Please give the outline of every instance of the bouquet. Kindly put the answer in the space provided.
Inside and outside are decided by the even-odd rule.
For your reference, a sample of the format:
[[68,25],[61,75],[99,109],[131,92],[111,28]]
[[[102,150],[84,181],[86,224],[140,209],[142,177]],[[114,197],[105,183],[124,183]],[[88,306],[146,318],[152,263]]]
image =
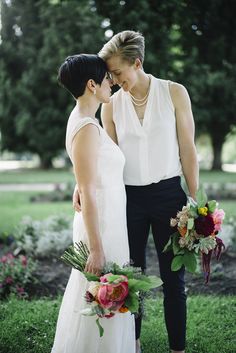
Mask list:
[[216,256],[217,260],[219,260],[222,251],[225,247],[222,240],[217,236],[221,228],[225,214],[223,210],[218,208],[218,203],[214,200],[208,201],[207,196],[202,188],[198,190],[195,201],[191,198],[189,198],[186,206],[183,206],[182,210],[178,212],[176,218],[171,218],[170,223],[171,226],[177,228],[176,232],[172,234],[163,251],[164,252],[172,250],[174,254],[171,266],[172,271],[177,271],[184,265],[188,271],[195,272],[197,267],[197,257],[200,255],[202,259],[202,265],[205,276],[205,283],[208,283],[210,275],[210,265],[212,254],[213,252]]
[[147,292],[151,289],[159,286],[163,283],[159,278],[142,274],[141,269],[133,267],[128,265],[121,267],[115,263],[107,263],[103,269],[101,275],[99,276],[84,271],[89,254],[88,246],[81,241],[70,246],[64,253],[61,258],[65,263],[82,272],[90,283],[85,295],[85,299],[88,306],[86,309],[82,310],[82,315],[97,316],[96,322],[101,337],[103,336],[104,330],[99,321],[99,318],[111,318],[117,313],[127,313],[125,312],[137,313],[139,309],[139,294]]

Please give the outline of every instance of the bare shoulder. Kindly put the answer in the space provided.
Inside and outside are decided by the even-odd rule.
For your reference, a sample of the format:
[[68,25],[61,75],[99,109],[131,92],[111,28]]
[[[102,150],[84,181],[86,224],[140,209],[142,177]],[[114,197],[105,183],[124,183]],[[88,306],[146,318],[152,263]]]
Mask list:
[[174,82],[170,82],[169,84],[170,94],[175,108],[179,107],[181,105],[190,104],[190,100],[188,92],[184,85]]

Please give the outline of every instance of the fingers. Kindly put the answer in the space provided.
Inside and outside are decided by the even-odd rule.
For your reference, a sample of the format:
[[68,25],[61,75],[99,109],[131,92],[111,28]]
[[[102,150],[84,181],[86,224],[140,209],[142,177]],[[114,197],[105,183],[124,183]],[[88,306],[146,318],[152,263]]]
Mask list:
[[101,274],[101,271],[97,269],[86,265],[85,270],[85,272],[88,272],[98,276]]
[[91,273],[95,275],[98,275],[98,277],[101,273],[101,269],[99,268],[98,267],[95,263],[88,261],[85,267],[85,270],[83,271]]

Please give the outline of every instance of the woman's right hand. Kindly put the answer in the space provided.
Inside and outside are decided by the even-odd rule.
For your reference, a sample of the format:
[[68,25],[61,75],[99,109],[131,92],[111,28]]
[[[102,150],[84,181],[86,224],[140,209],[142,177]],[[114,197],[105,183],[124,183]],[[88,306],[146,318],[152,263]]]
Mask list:
[[105,265],[105,256],[103,250],[92,250],[94,251],[90,251],[90,254],[87,261],[85,268],[85,272],[87,272],[92,273],[96,275],[100,275],[101,272]]

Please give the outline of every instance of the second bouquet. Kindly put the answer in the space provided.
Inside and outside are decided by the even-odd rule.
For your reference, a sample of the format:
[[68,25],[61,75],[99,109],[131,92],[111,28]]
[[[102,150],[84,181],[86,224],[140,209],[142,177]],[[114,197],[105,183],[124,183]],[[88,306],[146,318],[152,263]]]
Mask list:
[[142,274],[141,269],[128,265],[121,267],[115,263],[107,263],[103,269],[100,276],[95,275],[84,271],[89,254],[89,250],[86,244],[81,241],[70,246],[64,253],[61,258],[65,263],[82,272],[90,283],[85,294],[85,299],[88,305],[88,307],[82,311],[82,314],[90,316],[96,316],[96,323],[99,329],[100,337],[104,335],[104,330],[99,321],[100,318],[110,318],[119,313],[125,313],[129,311],[134,314],[139,312],[140,294],[147,293],[152,289],[161,286],[162,280],[155,276],[149,276]]

